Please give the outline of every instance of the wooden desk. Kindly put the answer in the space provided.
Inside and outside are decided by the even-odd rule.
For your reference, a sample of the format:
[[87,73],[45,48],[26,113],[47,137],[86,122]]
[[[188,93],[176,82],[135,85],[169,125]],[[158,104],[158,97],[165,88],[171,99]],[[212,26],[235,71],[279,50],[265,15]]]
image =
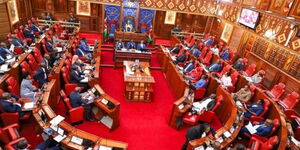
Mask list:
[[121,39],[126,42],[130,41],[131,40],[135,41],[133,42],[138,42],[138,43],[142,41],[142,39],[145,43],[147,40],[147,35],[146,33],[142,33],[128,32],[116,31],[115,34],[115,40],[117,40]]
[[1,88],[4,92],[5,91],[7,90],[7,86],[5,82],[10,76],[9,74],[3,74],[5,75],[1,76],[0,81],[0,90]]
[[92,87],[100,82],[100,77],[99,79],[100,73],[100,69],[101,65],[100,67],[101,56],[99,56],[95,58],[95,65],[94,63],[95,68],[92,74],[93,76],[94,77],[90,80],[89,81],[88,83],[90,87]]
[[128,61],[133,61],[137,59],[141,60],[139,61],[147,62],[151,63],[151,59],[152,53],[150,52],[141,52],[137,50],[130,50],[126,51],[116,50],[115,48],[114,53],[114,57],[113,55],[115,69],[117,67],[123,67],[123,61],[127,60]]
[[[97,120],[101,120],[103,116],[109,116],[113,121],[113,123],[110,129],[113,130],[117,128],[120,124],[119,118],[120,110],[120,103],[116,100],[104,92],[102,88],[97,84],[94,86],[96,89],[101,95],[98,99],[94,101],[95,106],[97,107],[99,111],[97,111],[96,115],[95,113],[95,117]],[[104,99],[110,102],[114,105],[114,108],[111,108],[106,104],[101,101]]]
[[[84,150],[84,146],[71,142],[71,138],[74,136],[84,139],[86,139],[91,140],[94,144],[93,149],[97,148],[100,146],[104,146],[120,148],[126,150],[128,146],[128,144],[123,142],[116,141],[102,138],[87,132],[80,130],[75,127],[74,127],[65,121],[62,121],[57,125],[61,128],[66,132],[66,138],[60,142],[61,146],[69,149],[80,150]],[[52,99],[53,97],[57,97],[59,95],[54,87],[55,87],[55,80],[51,80],[43,94],[43,97],[42,104],[38,106],[39,107],[33,109],[33,115],[36,121],[38,126],[36,131],[39,133],[44,132],[42,131],[50,126],[50,122],[56,115],[54,111],[52,109],[49,104],[51,104],[53,100]],[[102,94],[100,98],[96,100],[95,101],[95,105],[99,107],[103,111],[105,115],[108,115],[112,117],[114,121],[113,128],[117,127],[119,124],[119,115],[120,103],[115,100],[107,95],[105,93],[101,88],[99,85],[95,85],[95,87],[100,94]],[[115,106],[114,108],[110,110],[107,106],[98,101],[103,97],[112,102]],[[45,113],[47,120],[46,122],[42,122],[42,118],[39,113],[40,109],[41,110]],[[57,134],[57,133],[52,136],[50,136],[50,138],[54,138]]]
[[140,62],[140,67],[144,70],[143,74],[138,67],[135,72],[131,75],[127,72],[132,70],[131,69],[132,65],[133,67],[134,62],[132,61],[124,61],[124,73],[125,91],[125,96],[128,102],[129,101],[149,102],[151,102],[153,95],[153,85],[155,82],[154,78],[152,77],[150,72],[149,63],[147,62]]
[[48,80],[51,81],[53,79],[55,79],[57,83],[58,84],[55,84],[57,90],[60,91],[62,88],[62,77],[60,73],[64,64],[67,59],[67,53],[64,54],[66,55],[63,55],[61,59],[57,61],[59,63],[55,66],[53,66],[53,68],[51,70],[49,75],[48,76]]

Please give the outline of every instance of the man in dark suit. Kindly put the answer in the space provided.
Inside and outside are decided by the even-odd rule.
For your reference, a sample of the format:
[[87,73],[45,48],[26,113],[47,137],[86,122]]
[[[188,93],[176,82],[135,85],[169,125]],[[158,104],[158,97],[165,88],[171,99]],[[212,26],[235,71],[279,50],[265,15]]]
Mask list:
[[50,51],[50,53],[54,51],[54,47],[52,42],[51,39],[47,39],[46,47],[48,51],[49,53]]
[[240,71],[244,69],[244,65],[243,60],[244,59],[240,58],[231,66],[238,71]]
[[23,32],[25,37],[27,38],[31,38],[34,43],[35,39],[34,32],[30,29],[28,25],[26,24],[24,29]]
[[3,42],[1,42],[0,45],[0,56],[5,59],[7,59],[7,56],[10,55],[12,56],[13,54],[7,47],[5,43]]
[[15,48],[24,48],[25,46],[25,44],[14,34],[11,35],[11,39],[10,42],[9,40],[10,44],[14,45]]
[[38,83],[41,88],[45,82],[46,84],[48,81],[47,74],[46,65],[45,63],[41,63],[40,66],[37,71],[33,76],[34,78]]
[[115,44],[115,49],[119,50],[125,47],[123,41],[122,43],[122,39],[119,39]]
[[80,96],[81,89],[80,87],[76,87],[75,89],[76,90],[72,92],[69,97],[70,97],[70,101],[72,108],[74,108],[82,106],[86,111],[85,115],[87,120],[89,121],[93,121],[92,116],[92,110],[90,105],[84,105],[89,101],[87,100],[82,98],[81,94]]
[[181,150],[186,150],[188,145],[189,141],[201,138],[208,136],[209,133],[212,133],[215,137],[216,135],[216,131],[212,128],[211,128],[209,124],[205,123],[204,124],[200,124],[192,127],[188,129],[188,130],[186,134],[186,141],[182,147]]
[[46,67],[45,67],[47,72],[49,73],[50,71],[53,66],[52,67],[53,63],[50,59],[50,55],[46,54],[45,54],[43,59],[42,59],[41,63],[44,63]]
[[[268,119],[267,119],[264,121],[260,122],[256,124],[253,124],[253,126],[257,126],[256,131],[256,133],[253,133],[260,136],[268,136],[271,132],[273,127],[273,123],[272,120]],[[247,128],[245,127],[244,127],[241,129],[241,133],[246,133],[251,134]]]
[[21,117],[24,116],[25,112],[22,111],[21,106],[21,105],[15,102],[19,99],[15,95],[5,92],[1,95],[0,101],[1,109],[6,112],[11,113],[15,113],[15,112],[19,113],[20,118]]
[[256,100],[258,101],[254,102],[250,105],[243,107],[248,111],[244,113],[244,117],[249,118],[254,115],[255,116],[257,116],[261,114],[264,110],[264,109],[263,105],[264,101],[260,99],[261,100]]
[[83,87],[84,87],[85,91],[88,87],[89,86],[85,83],[81,83],[81,79],[82,80],[85,78],[80,75],[83,75],[79,70],[78,66],[74,65],[72,65],[71,69],[70,78],[70,82],[72,83],[76,83],[78,86]]
[[128,41],[126,48],[127,46],[127,49],[136,49],[136,44],[135,41],[134,43],[132,39],[129,43]]
[[216,61],[216,62],[211,64],[208,68],[209,71],[212,72],[220,72],[222,70],[222,66],[220,61]]
[[137,48],[137,50],[139,50],[143,52],[144,50],[144,52],[148,51],[145,44],[144,43],[143,39],[138,45]]

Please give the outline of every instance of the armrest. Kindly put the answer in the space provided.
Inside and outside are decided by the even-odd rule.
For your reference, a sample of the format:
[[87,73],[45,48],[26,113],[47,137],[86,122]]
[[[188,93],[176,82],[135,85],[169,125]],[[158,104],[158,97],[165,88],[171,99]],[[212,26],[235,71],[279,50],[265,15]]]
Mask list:
[[83,114],[84,110],[85,109],[81,106],[79,107],[73,108],[69,110],[70,115],[75,114],[73,115],[77,114],[75,115],[82,114]]
[[6,130],[10,128],[15,128],[19,129],[19,125],[16,123],[14,124],[12,124],[7,126],[2,129],[5,130]]
[[249,120],[252,122],[260,122],[264,120],[264,118],[260,116],[251,116]]
[[269,140],[265,137],[260,136],[256,134],[254,134],[250,137],[252,138],[256,138],[255,139],[263,142],[267,142],[265,141]]
[[[5,145],[5,149],[10,150],[15,150],[14,145],[20,141],[25,140],[27,140],[23,137],[21,138],[20,138],[16,140],[12,141]],[[29,143],[27,148],[30,148],[31,146]]]

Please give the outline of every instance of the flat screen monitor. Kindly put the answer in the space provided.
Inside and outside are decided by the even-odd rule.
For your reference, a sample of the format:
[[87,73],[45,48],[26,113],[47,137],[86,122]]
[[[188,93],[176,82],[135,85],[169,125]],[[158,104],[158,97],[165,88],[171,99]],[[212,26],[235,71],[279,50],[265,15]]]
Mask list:
[[255,29],[257,24],[259,20],[259,12],[249,9],[245,8],[243,8],[239,19],[238,22],[252,29]]

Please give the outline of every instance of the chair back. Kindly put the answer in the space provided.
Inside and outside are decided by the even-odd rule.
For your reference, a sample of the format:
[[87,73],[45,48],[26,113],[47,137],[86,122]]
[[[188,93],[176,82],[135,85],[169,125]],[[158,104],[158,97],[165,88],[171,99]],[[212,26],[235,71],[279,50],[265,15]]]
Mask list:
[[272,136],[274,137],[270,137],[265,143],[261,145],[260,149],[265,150],[272,150],[275,145],[279,142],[279,140],[278,136]]
[[70,103],[70,99],[69,98],[65,98],[64,101],[66,104],[68,110],[72,109],[72,107]]
[[245,72],[247,76],[252,76],[254,74],[256,66],[255,64],[251,64],[251,66],[250,64]]
[[273,122],[273,127],[269,135],[270,136],[277,131],[278,127],[279,127],[280,123],[278,119],[274,119]]
[[29,54],[27,58],[28,62],[29,63],[32,70],[35,71],[37,70],[39,66],[36,61],[32,54]]
[[42,41],[42,47],[44,51],[44,53],[49,54],[50,54],[50,53],[47,48],[46,45],[46,40],[44,39],[42,39],[41,43]]
[[5,130],[2,129],[4,128],[0,128],[0,142],[3,143],[9,143],[11,141],[8,134]]
[[205,96],[206,90],[206,88],[199,88],[194,91],[195,95],[194,94],[194,99],[201,99]]
[[22,73],[30,73],[28,74],[33,75],[33,73],[32,69],[31,69],[29,64],[25,61],[23,61],[20,65],[22,69]]
[[216,103],[212,110],[213,111],[214,111],[220,106],[223,101],[223,97],[224,96],[220,95],[216,97]]
[[259,116],[264,116],[265,113],[268,112],[270,103],[270,101],[266,99],[262,100],[264,101],[264,105],[263,106],[264,110],[263,111]]
[[41,53],[39,49],[35,48],[33,51],[35,59],[38,64],[41,63],[41,62],[43,58],[43,55],[42,57]]
[[235,71],[231,74],[232,84],[233,85],[235,85],[237,82],[239,74],[237,71]]
[[6,81],[6,83],[8,87],[9,92],[16,95],[16,96],[20,97],[20,86],[18,82],[16,81],[14,77],[9,77]]
[[221,77],[226,73],[230,71],[231,67],[230,65],[226,65],[219,74],[220,78]]
[[285,91],[285,84],[281,83],[280,83],[276,85],[272,88],[271,93],[273,94],[274,98],[279,99],[277,98],[281,98],[280,97]]
[[299,100],[298,97],[299,99],[299,94],[295,92],[293,92],[289,94],[281,101],[280,100],[280,104],[286,109],[293,109],[296,104],[297,104]]

